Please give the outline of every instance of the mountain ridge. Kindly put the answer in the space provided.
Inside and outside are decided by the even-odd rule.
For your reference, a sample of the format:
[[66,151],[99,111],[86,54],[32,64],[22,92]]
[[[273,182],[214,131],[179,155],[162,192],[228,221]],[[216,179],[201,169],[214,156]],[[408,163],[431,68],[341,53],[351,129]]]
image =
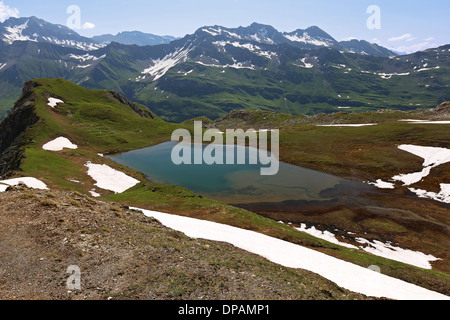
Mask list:
[[[271,26],[255,23],[250,26],[228,29],[217,26],[200,28],[195,33],[169,43],[152,46],[123,45],[115,42],[100,47],[95,50],[61,45],[54,42],[16,41],[10,44],[0,41],[0,51],[3,55],[0,61],[0,117],[4,117],[20,94],[23,83],[33,78],[63,78],[91,89],[115,90],[123,95],[148,107],[168,121],[179,122],[199,116],[206,116],[214,119],[225,115],[235,109],[258,109],[293,114],[311,114],[325,112],[336,112],[342,107],[354,112],[392,108],[405,110],[420,107],[431,107],[449,99],[448,74],[449,45],[409,55],[384,57],[372,56],[370,52],[391,55],[375,45],[360,41],[349,41],[350,49],[341,50],[342,44],[330,38],[317,27],[292,32],[290,36],[299,41],[291,41]],[[315,41],[336,46],[314,45]]]
[[306,29],[298,29],[291,32],[280,32],[272,26],[254,22],[249,26],[245,27],[241,26],[237,28],[227,28],[219,25],[211,26],[205,26],[198,29],[194,34],[205,32],[214,37],[224,39],[239,40],[243,40],[267,44],[282,44],[286,43],[298,48],[305,49],[310,49],[320,47],[330,47],[338,50],[351,51],[386,57],[398,55],[396,53],[378,45],[383,50],[368,50],[370,53],[364,51],[359,47],[365,47],[367,51],[368,44],[375,45],[363,40],[357,40],[360,42],[359,46],[350,48],[345,41],[339,42],[326,32],[321,29],[317,26],[311,26]]
[[[141,46],[152,45],[167,44],[174,40],[181,39],[173,36],[161,36],[139,31],[122,31],[115,35],[109,34],[94,36],[90,38],[81,36],[75,31],[63,25],[53,24],[37,17],[36,16],[18,18],[12,17],[0,24],[0,39],[6,43],[11,44],[15,41],[27,41],[48,42],[63,46],[89,50],[96,50],[112,42],[117,42],[123,44],[130,45],[135,44]],[[230,35],[235,32],[241,33],[242,37],[237,37],[241,40],[243,39],[264,42],[269,44],[282,43],[288,43],[302,47],[301,42],[308,44],[308,37],[312,37],[312,43],[316,42],[320,46],[332,46],[341,49],[349,49],[344,45],[338,46],[344,42],[338,42],[331,36],[317,26],[312,26],[305,29],[300,29],[290,32],[280,32],[272,26],[255,22],[246,27],[228,28],[217,25],[212,27],[206,26],[198,28],[194,34],[201,31],[208,32],[213,35],[216,33],[210,28],[217,28],[226,32]],[[40,28],[45,32],[41,34],[36,32]],[[395,55],[395,53],[384,48],[391,55]],[[257,34],[263,35],[263,39],[258,39]],[[326,40],[321,42],[319,39]]]
[[124,31],[116,34],[117,35],[110,34],[106,34],[95,36],[91,38],[95,41],[102,44],[109,44],[112,42],[117,42],[121,44],[130,45],[136,45],[143,46],[152,45],[167,44],[174,40],[178,39],[177,37],[169,36],[160,36],[149,33],[146,33],[138,31]]
[[43,42],[50,43],[66,47],[81,49],[89,51],[96,50],[104,46],[95,42],[91,39],[80,35],[76,32],[66,26],[57,24],[53,24],[42,19],[33,16],[31,17],[26,17],[16,18],[12,17],[0,24],[0,38],[5,43],[10,45],[17,41],[24,41]]

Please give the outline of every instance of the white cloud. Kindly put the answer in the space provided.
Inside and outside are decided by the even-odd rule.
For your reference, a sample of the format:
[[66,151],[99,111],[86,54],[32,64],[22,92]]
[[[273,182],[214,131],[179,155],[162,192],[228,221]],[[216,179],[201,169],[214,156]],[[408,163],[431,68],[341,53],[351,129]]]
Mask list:
[[95,28],[95,24],[88,22],[87,22],[83,24],[81,28],[85,30],[93,29]]
[[398,41],[407,40],[412,38],[414,37],[410,34],[409,33],[396,37],[389,38],[388,41],[395,42],[393,41]]
[[434,37],[430,37],[426,39],[423,40],[426,41],[432,41],[436,39]]
[[424,42],[416,43],[416,44],[400,46],[395,48],[388,48],[397,52],[409,53],[413,53],[418,51],[422,51],[431,48],[438,46],[436,44],[426,41]]
[[19,16],[19,10],[16,8],[12,8],[7,5],[5,5],[3,1],[0,1],[0,22],[2,22],[2,23],[9,18],[12,17],[18,18]]

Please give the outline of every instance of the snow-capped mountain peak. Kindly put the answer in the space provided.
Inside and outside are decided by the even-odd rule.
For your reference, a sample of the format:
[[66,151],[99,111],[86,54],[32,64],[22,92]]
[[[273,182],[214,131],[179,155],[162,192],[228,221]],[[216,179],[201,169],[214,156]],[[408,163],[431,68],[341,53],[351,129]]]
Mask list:
[[338,42],[332,37],[328,34],[319,28],[315,26],[307,28],[306,30],[299,29],[295,31],[288,33],[287,32],[283,33],[284,37],[293,42],[308,45],[330,47],[334,47],[338,46]]
[[0,23],[0,40],[9,45],[10,45],[17,41],[22,41],[45,42],[67,47],[75,48],[89,51],[98,49],[104,47],[104,45],[99,44],[88,38],[80,36],[79,34],[65,26],[53,24],[35,17],[29,17],[27,18],[10,18],[3,23]]
[[310,48],[314,46],[319,47],[332,47],[337,48],[339,47],[339,43],[324,31],[317,27],[311,27],[305,30],[298,30],[288,33],[281,33],[272,26],[256,23],[254,23],[247,27],[231,28],[227,28],[219,26],[204,27],[198,30],[197,34],[202,34],[214,37],[218,40],[231,40],[229,41],[242,40],[254,42],[263,44],[276,45],[287,43],[296,47],[303,48]]
[[270,26],[254,23],[248,27],[231,28],[227,28],[220,26],[214,26],[204,27],[198,30],[196,34],[201,35],[205,35],[214,37],[218,40],[242,40],[256,42],[266,44],[279,44],[282,36],[276,29]]
[[5,43],[11,44],[15,42],[16,41],[38,41],[35,39],[31,39],[29,36],[23,35],[23,31],[28,27],[29,20],[26,21],[26,22],[20,25],[9,26],[5,26],[5,33],[3,33],[3,39]]

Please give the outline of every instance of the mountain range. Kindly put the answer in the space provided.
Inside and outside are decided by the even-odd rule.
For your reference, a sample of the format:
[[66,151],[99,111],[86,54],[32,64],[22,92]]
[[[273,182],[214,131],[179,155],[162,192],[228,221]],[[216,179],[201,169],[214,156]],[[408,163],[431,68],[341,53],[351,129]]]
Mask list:
[[[450,117],[450,102],[439,104],[450,97],[450,45],[401,56],[379,46],[358,40],[338,42],[317,26],[283,33],[270,26],[255,23],[247,27],[206,26],[178,40],[130,31],[98,38],[85,38],[70,29],[34,17],[9,19],[0,25],[0,117],[0,157],[0,249],[6,258],[0,260],[0,269],[4,270],[0,283],[0,298],[103,299],[222,299],[226,298],[289,299],[365,299],[370,297],[396,299],[446,299],[450,296],[448,220],[448,125]],[[265,196],[281,186],[266,182],[267,189],[258,188],[245,170],[237,173],[247,184],[236,186],[218,202],[176,184],[159,184],[152,175],[132,169],[126,162],[114,161],[115,155],[151,147],[160,148],[178,128],[196,134],[192,123],[199,119],[206,126],[228,134],[226,129],[280,130],[279,148],[282,164],[309,170],[305,175],[297,171],[283,173],[278,179],[292,179],[280,193],[293,189],[291,200],[272,202]],[[83,290],[70,290],[65,279],[67,264],[83,267]],[[244,198],[258,194],[258,199],[235,203],[230,194]],[[308,177],[312,169],[324,175],[317,179]],[[295,182],[305,179],[311,189]],[[229,173],[221,180],[232,181]],[[162,156],[158,162],[171,161]]]
[[174,40],[178,38],[171,36],[160,36],[142,32],[136,31],[127,31],[125,32],[121,32],[116,35],[108,34],[101,35],[92,37],[92,40],[102,44],[109,44],[115,42],[127,45],[136,45],[143,46],[152,45],[167,44]]
[[27,18],[11,18],[0,24],[0,39],[6,44],[10,45],[18,41],[27,41],[41,43],[49,43],[61,46],[79,49],[89,51],[98,49],[105,46],[87,38],[79,35],[79,34],[65,26],[61,25],[56,25],[35,17],[31,17]]
[[[127,45],[136,45],[141,46],[167,44],[179,38],[171,36],[162,36],[136,31],[129,31],[121,32],[115,35],[107,34],[96,36],[89,38],[81,36],[71,29],[63,25],[53,24],[33,16],[34,17],[11,18],[0,24],[0,39],[7,44],[11,44],[16,41],[27,41],[53,43],[57,45],[85,50],[96,50],[114,42]],[[248,27],[228,28],[218,26],[201,28],[198,30],[223,39],[254,41],[269,44],[280,44],[287,43],[296,47],[311,49],[324,46],[364,54],[369,54],[377,56],[391,56],[397,54],[378,45],[356,40],[339,42],[318,27],[314,26],[303,30],[299,29],[292,32],[280,32],[271,26],[254,23]]]
[[[448,99],[450,94],[449,81],[450,45],[408,55],[400,56],[387,49],[365,41],[356,40],[339,42],[318,27],[312,27],[291,32],[280,32],[271,26],[254,23],[248,27],[228,28],[217,26],[202,27],[195,32],[180,39],[130,32],[102,38],[86,38],[65,27],[32,17],[28,18],[11,18],[0,25],[0,117],[4,117],[20,94],[24,82],[37,78],[63,78],[91,89],[115,90],[155,111],[165,120],[177,122],[200,116],[216,119],[235,109],[256,109],[293,114],[313,114],[321,112],[362,111],[392,108],[407,110],[422,107],[432,107]],[[139,46],[153,40],[163,44]]]
[[397,54],[376,44],[372,44],[366,41],[362,41],[356,40],[339,42],[317,26],[313,26],[306,29],[299,29],[292,32],[280,32],[271,26],[255,23],[247,27],[231,28],[225,28],[220,26],[206,27],[200,28],[196,33],[207,33],[212,36],[217,40],[226,41],[247,41],[270,45],[276,45],[287,44],[296,48],[305,49],[315,49],[325,47],[332,48],[347,52],[365,54],[376,56],[388,57],[397,55]]

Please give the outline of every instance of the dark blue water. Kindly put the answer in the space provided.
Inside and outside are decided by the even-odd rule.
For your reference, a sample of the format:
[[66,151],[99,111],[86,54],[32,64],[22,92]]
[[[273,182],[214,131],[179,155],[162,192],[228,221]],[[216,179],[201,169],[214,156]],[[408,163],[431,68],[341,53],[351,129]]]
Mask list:
[[[169,185],[175,185],[187,188],[194,192],[210,198],[230,203],[275,202],[290,200],[329,200],[320,194],[324,191],[344,185],[348,186],[349,182],[335,176],[281,162],[278,173],[273,176],[262,176],[260,171],[262,164],[252,165],[248,164],[242,165],[209,165],[205,164],[197,165],[174,165],[171,158],[172,150],[178,143],[174,142],[168,142],[152,147],[133,151],[108,157],[114,161],[127,166],[143,173],[152,181]],[[191,148],[207,147],[198,145]]]

